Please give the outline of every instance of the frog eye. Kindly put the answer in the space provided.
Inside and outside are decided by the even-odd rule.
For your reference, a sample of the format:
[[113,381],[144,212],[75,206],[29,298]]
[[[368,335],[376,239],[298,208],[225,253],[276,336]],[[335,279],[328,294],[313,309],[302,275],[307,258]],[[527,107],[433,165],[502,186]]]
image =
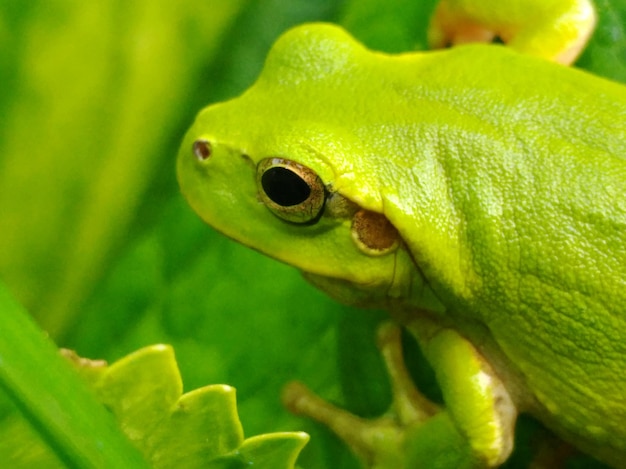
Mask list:
[[324,206],[325,198],[325,188],[323,182],[315,172],[309,168],[289,160],[281,158],[267,158],[259,162],[257,166],[257,182],[260,198],[270,211],[283,220],[295,223],[310,223],[318,220]]

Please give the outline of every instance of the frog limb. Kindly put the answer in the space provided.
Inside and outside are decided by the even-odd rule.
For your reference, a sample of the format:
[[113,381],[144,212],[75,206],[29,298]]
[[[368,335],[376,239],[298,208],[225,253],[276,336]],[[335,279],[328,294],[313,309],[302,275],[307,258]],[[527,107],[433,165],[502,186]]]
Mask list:
[[312,418],[328,427],[351,447],[354,453],[369,467],[385,468],[402,467],[401,457],[403,440],[403,428],[426,420],[438,411],[438,407],[415,389],[403,361],[400,339],[400,330],[395,326],[385,324],[378,329],[377,343],[390,379],[393,401],[389,412],[377,419],[369,421],[336,407],[322,399],[300,383],[294,382],[287,386],[283,394],[283,401],[288,409],[294,413]]
[[444,328],[425,316],[419,315],[405,325],[418,342],[424,354],[433,367],[448,412],[461,433],[465,435],[475,455],[489,467],[496,467],[506,460],[512,451],[515,421],[517,416],[517,410],[504,384],[473,344],[453,329]]
[[442,390],[445,396],[453,400],[452,406],[445,410],[429,400],[416,389],[404,363],[399,328],[387,322],[379,328],[377,342],[390,379],[393,399],[390,411],[375,420],[366,420],[334,406],[313,393],[300,383],[292,383],[286,387],[282,400],[293,413],[312,418],[327,426],[346,442],[368,467],[383,469],[396,469],[405,467],[456,468],[493,467],[504,461],[512,449],[512,428],[515,417],[515,412],[501,383],[494,377],[486,375],[488,367],[468,342],[450,330],[420,332],[418,336],[428,355],[442,353],[444,358],[436,357],[432,364],[441,367],[437,374],[443,378]]
[[470,42],[490,42],[497,37],[514,49],[520,52],[541,57],[564,64],[570,64],[576,59],[586,44],[592,33],[596,23],[596,15],[592,3],[587,0],[538,0],[521,5],[516,2],[480,2],[465,0],[443,0],[437,6],[430,25],[428,34],[431,47],[438,48]]

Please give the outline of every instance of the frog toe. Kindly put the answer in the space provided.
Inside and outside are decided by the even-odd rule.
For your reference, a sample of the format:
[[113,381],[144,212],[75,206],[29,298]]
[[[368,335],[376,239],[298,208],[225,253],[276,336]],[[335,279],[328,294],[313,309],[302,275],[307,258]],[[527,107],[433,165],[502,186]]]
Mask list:
[[377,335],[377,344],[384,361],[390,381],[393,399],[389,410],[379,418],[369,420],[359,417],[322,399],[300,382],[292,382],[285,387],[282,397],[283,403],[292,413],[310,418],[326,426],[342,439],[366,466],[382,469],[397,469],[405,467],[415,467],[410,454],[414,454],[414,442],[415,436],[433,416],[441,413],[440,407],[426,398],[414,385],[403,360],[400,328],[390,323],[384,323],[379,327]]

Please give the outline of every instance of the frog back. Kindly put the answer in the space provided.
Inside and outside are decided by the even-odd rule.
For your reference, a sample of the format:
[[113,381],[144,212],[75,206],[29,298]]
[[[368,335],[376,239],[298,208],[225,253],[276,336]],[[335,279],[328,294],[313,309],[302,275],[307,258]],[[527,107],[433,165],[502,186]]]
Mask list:
[[[626,87],[581,72],[526,58],[495,54],[467,48],[442,65],[441,77],[459,70],[471,70],[462,82],[414,102],[419,124],[411,127],[417,155],[411,162],[399,156],[383,184],[385,214],[398,227],[427,283],[433,288],[453,318],[480,322],[524,381],[524,393],[530,393],[534,399],[527,409],[562,435],[593,452],[600,446],[602,458],[621,462],[626,451],[626,305]],[[403,182],[392,183],[392,173]],[[489,78],[481,70],[490,69]],[[400,155],[407,150],[396,148]],[[400,139],[400,145],[411,144]]]

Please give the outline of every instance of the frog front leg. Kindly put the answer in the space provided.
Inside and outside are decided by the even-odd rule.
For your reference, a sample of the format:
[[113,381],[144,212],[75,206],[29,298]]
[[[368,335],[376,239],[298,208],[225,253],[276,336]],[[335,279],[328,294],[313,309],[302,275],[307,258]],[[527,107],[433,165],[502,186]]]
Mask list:
[[378,344],[391,381],[393,400],[390,410],[378,419],[368,421],[336,407],[318,397],[300,383],[292,383],[285,390],[283,397],[284,403],[294,413],[312,418],[326,425],[348,444],[368,468],[393,469],[421,467],[436,468],[465,468],[496,467],[508,457],[512,449],[513,429],[517,412],[504,386],[472,344],[453,330],[439,328],[427,319],[418,318],[406,326],[417,338],[426,356],[434,367],[445,400],[445,409],[433,403],[416,389],[404,365],[399,328],[391,323],[381,326],[378,333]]
[[522,53],[541,57],[564,64],[571,64],[580,53],[590,38],[596,23],[596,14],[592,3],[588,0],[514,0],[498,2],[492,1],[458,0],[442,0],[437,6],[428,31],[430,46],[436,48],[471,42],[490,42],[497,37],[510,47]]

